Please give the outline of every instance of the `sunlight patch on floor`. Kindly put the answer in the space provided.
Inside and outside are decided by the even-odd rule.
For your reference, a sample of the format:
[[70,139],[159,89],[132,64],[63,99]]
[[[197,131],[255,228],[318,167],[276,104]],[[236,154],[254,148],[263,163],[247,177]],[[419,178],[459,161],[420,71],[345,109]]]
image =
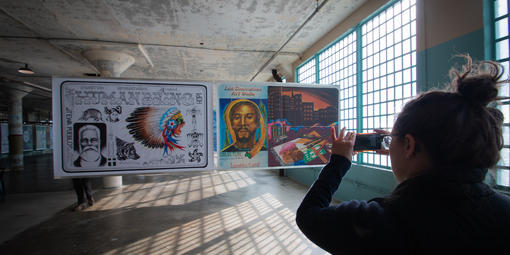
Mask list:
[[204,199],[235,190],[246,187],[256,182],[245,173],[240,171],[223,171],[217,172],[207,173],[197,176],[161,182],[154,182],[139,184],[124,185],[122,189],[114,190],[105,197],[98,200],[95,205],[85,211],[96,211],[116,209],[135,208],[139,208],[157,206],[180,205],[186,204]]
[[312,254],[312,248],[317,247],[301,235],[295,223],[295,214],[287,208],[271,194],[267,193],[236,205],[205,216],[137,241],[131,244],[110,251],[104,254],[206,254],[210,255],[223,254]]

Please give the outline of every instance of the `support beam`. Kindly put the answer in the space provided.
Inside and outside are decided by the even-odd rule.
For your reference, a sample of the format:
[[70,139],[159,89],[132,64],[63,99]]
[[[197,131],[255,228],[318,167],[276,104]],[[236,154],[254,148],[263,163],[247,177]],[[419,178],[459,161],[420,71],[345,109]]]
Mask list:
[[9,165],[10,169],[19,171],[24,169],[23,158],[23,121],[22,98],[29,93],[13,89],[11,89],[7,92],[9,105],[8,108],[8,116],[9,138]]

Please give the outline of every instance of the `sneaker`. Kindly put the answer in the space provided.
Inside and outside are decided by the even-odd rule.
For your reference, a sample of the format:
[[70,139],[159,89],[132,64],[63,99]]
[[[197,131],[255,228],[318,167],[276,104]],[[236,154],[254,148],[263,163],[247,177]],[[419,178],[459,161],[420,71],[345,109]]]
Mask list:
[[91,198],[88,198],[88,205],[91,206],[93,205],[95,201],[93,197],[89,197]]
[[82,211],[87,208],[87,204],[86,203],[82,203],[74,207],[73,211]]

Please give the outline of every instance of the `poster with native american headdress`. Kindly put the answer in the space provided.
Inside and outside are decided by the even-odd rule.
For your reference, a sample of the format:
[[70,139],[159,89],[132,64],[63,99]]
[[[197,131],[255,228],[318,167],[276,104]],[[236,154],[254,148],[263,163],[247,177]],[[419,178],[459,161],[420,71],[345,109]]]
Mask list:
[[54,155],[54,173],[56,177],[94,176],[130,174],[134,174],[213,169],[212,150],[212,85],[205,83],[95,79],[78,79],[54,78],[53,83]]
[[219,168],[225,169],[240,168],[252,168],[267,167],[268,152],[267,135],[267,86],[262,86],[231,83],[227,84],[220,84],[218,87],[219,111],[219,131],[218,148],[219,155],[218,160],[219,164]]

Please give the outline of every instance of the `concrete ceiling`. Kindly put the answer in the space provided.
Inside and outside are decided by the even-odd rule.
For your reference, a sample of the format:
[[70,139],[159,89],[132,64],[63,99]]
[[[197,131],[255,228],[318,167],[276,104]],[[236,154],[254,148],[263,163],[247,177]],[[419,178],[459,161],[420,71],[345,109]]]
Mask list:
[[[0,0],[0,77],[27,82],[50,88],[52,76],[82,77],[87,73],[98,73],[97,69],[83,57],[84,50],[103,49],[127,53],[135,58],[135,63],[122,74],[123,78],[145,79],[225,81],[266,81],[272,77],[270,70],[280,65],[288,68],[308,48],[367,0],[194,0],[11,0]],[[33,107],[41,107],[41,100],[48,102],[49,93],[35,88],[24,102],[34,99]],[[37,73],[31,76],[23,75],[16,71],[25,64]],[[299,30],[300,26],[312,15],[318,6],[323,7]],[[148,58],[143,54],[142,49],[146,51]]]

